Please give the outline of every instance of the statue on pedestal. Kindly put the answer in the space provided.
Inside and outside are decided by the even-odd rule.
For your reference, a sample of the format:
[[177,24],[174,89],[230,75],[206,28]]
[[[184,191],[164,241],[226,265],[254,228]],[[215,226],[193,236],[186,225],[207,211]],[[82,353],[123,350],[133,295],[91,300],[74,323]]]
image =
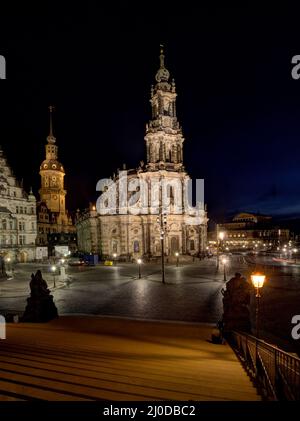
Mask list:
[[53,301],[53,297],[50,293],[47,283],[43,278],[40,270],[38,270],[35,275],[33,273],[31,276],[30,288],[31,292],[30,296],[27,300],[27,304],[22,320],[24,322],[46,322],[58,317],[57,309]]
[[229,280],[226,284],[226,290],[222,289],[223,299],[223,317],[224,331],[226,332],[236,330],[240,330],[246,332],[251,332],[251,327],[249,307],[250,301],[250,284],[246,280],[240,273],[236,273],[234,277]]

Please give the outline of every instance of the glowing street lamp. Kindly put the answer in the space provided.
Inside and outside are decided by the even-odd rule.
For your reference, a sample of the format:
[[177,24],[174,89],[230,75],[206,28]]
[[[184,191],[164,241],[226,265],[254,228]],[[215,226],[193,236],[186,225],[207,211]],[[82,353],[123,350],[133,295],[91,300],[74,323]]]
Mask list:
[[142,259],[138,258],[137,260],[139,272],[138,271],[139,275],[139,279],[141,279],[141,269]]
[[176,260],[176,265],[178,268],[179,264],[179,252],[175,252]]
[[224,282],[225,282],[227,281],[226,276],[226,265],[228,260],[224,257],[223,256],[222,260],[224,272]]
[[259,338],[259,310],[260,300],[261,296],[260,291],[264,284],[266,276],[264,274],[258,273],[253,273],[251,276],[251,280],[253,285],[256,290],[256,337]]
[[53,274],[54,280],[53,288],[54,287],[55,289],[56,285],[56,280],[55,275],[57,268],[54,264],[52,267],[51,265],[51,270]]
[[219,269],[219,260],[220,248],[220,244],[224,239],[225,235],[226,234],[222,231],[218,233],[217,240],[217,269]]
[[117,253],[113,253],[114,266],[115,264],[116,266],[116,263]]

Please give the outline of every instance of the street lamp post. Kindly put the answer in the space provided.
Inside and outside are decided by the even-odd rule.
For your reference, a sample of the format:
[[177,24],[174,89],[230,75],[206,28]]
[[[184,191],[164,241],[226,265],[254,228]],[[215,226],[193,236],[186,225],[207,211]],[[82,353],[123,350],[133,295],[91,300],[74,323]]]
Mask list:
[[11,264],[10,261],[11,263],[11,258],[9,257],[6,258],[7,266],[7,267],[10,272],[11,268]]
[[217,239],[217,269],[219,269],[219,263],[220,247],[220,242],[223,241],[225,235],[224,232],[220,232],[219,234],[218,232]]
[[298,251],[299,250],[295,248],[294,247],[293,252],[295,255],[295,265],[297,263],[297,259],[296,254]]
[[252,283],[256,290],[256,337],[258,340],[259,336],[259,325],[260,321],[259,319],[260,313],[259,315],[260,307],[260,300],[261,296],[260,291],[264,284],[266,276],[260,273],[255,273],[251,275],[251,279]]
[[113,253],[113,261],[114,265],[116,265],[116,261],[117,255],[116,253]]
[[142,261],[139,257],[137,260],[138,266],[138,276],[140,280],[141,278],[141,267]]
[[224,274],[224,282],[227,282],[226,273],[226,267],[227,259],[225,258],[222,259]]
[[176,259],[176,267],[180,266],[179,265],[179,252],[177,252],[175,253]]
[[57,269],[55,265],[54,264],[51,268],[52,273],[53,273],[54,280],[53,287],[56,288],[56,276],[55,278],[56,269]]
[[260,273],[254,273],[251,275],[251,279],[252,283],[256,290],[256,338],[255,342],[256,370],[256,376],[258,376],[259,364],[258,342],[259,336],[259,330],[260,316],[259,312],[260,308],[260,299],[261,297],[260,290],[263,286],[265,281],[265,275],[264,275]]
[[66,277],[65,259],[66,258],[61,258],[60,261],[61,266],[60,267],[60,276],[62,281],[65,281]]
[[166,231],[167,219],[167,215],[162,210],[162,206],[160,206],[160,212],[158,217],[157,218],[157,222],[159,226],[160,230],[161,251],[161,265],[162,283],[165,283],[165,250],[165,239]]

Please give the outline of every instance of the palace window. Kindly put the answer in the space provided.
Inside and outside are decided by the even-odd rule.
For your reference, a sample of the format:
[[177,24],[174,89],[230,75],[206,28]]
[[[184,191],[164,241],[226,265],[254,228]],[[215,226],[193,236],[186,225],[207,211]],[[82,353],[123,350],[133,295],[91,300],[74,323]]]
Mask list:
[[135,253],[139,252],[139,241],[135,240],[133,244],[133,248]]
[[193,251],[195,250],[195,241],[194,240],[190,240],[190,250]]
[[25,231],[25,222],[21,222],[20,220],[19,225],[19,230],[21,231]]

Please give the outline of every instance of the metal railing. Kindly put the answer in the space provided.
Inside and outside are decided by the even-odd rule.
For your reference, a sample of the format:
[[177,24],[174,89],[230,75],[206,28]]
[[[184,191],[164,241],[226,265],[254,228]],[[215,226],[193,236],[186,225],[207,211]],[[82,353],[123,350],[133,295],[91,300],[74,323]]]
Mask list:
[[255,383],[258,388],[260,393],[266,398],[272,400],[300,400],[300,359],[292,355],[253,336],[240,332],[231,332],[228,338],[228,341],[240,358],[251,376],[255,379]]

